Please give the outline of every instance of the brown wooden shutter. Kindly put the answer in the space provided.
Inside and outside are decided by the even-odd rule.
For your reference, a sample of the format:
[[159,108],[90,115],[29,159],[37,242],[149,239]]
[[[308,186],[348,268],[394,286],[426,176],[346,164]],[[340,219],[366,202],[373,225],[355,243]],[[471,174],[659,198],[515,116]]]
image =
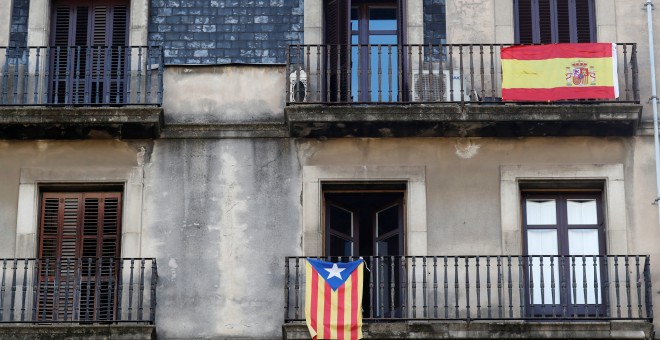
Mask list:
[[[57,320],[72,319],[74,311],[78,310],[80,320],[112,320],[114,313],[114,301],[117,271],[117,260],[120,255],[121,213],[121,192],[91,192],[89,193],[43,193],[41,204],[41,234],[39,250],[40,264],[40,283],[38,293],[39,307],[38,318],[42,320]],[[73,291],[79,286],[78,295]],[[59,284],[55,290],[55,281]]]
[[571,10],[570,5],[568,0],[556,0],[556,18],[557,24],[556,43],[568,43],[572,42],[571,35],[571,20],[570,16]]
[[350,49],[349,45],[350,39],[349,21],[350,17],[350,0],[329,0],[324,3],[325,33],[325,42],[329,49],[327,54],[328,58],[327,63],[329,69],[326,73],[330,77],[329,84],[330,88],[328,101],[340,101],[344,102],[348,100],[348,87],[349,57]]
[[552,2],[549,0],[538,0],[538,15],[537,20],[538,24],[537,28],[539,33],[538,34],[539,38],[533,42],[537,43],[542,43],[546,44],[553,43],[553,37],[552,32],[553,32],[552,9]]

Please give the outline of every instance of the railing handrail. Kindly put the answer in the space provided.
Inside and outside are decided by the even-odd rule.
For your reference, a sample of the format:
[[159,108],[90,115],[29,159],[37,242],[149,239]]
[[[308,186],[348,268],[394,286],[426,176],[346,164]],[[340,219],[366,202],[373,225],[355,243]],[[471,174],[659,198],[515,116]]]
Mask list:
[[364,273],[365,286],[363,310],[365,320],[604,320],[653,320],[653,309],[650,264],[650,255],[618,255],[612,254],[584,255],[431,255],[343,256],[285,256],[284,313],[285,322],[305,320],[301,314],[305,298],[305,258],[351,261],[362,257],[370,269]]
[[[347,44],[290,44],[286,50],[285,99],[286,105],[303,104],[394,104],[450,102],[464,104],[492,104],[502,101],[502,73],[500,51],[503,47],[540,45],[544,44],[486,43],[390,44]],[[574,102],[583,105],[608,102],[640,104],[637,56],[637,43],[616,42],[619,87],[620,91],[618,97],[607,95],[602,98],[593,98],[562,100],[562,104]],[[535,103],[531,101],[507,101],[507,103]],[[549,104],[543,100],[535,102]]]

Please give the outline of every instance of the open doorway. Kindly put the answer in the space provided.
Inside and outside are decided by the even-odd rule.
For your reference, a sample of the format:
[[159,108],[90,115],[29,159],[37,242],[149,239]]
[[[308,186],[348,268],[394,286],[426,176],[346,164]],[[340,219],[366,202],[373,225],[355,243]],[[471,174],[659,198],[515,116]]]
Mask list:
[[323,184],[324,218],[324,236],[325,256],[329,256],[336,260],[346,260],[350,257],[364,257],[370,270],[365,276],[363,309],[366,317],[394,317],[401,314],[402,298],[402,283],[404,272],[402,266],[402,257],[405,253],[404,244],[406,183],[381,183],[377,184]]

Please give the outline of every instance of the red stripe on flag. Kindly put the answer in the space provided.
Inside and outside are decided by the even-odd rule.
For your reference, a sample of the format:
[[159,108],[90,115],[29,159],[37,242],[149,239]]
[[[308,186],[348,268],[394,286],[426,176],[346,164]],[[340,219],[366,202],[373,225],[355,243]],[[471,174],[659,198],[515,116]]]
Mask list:
[[[351,340],[355,340],[358,339],[358,313],[361,313],[361,301],[358,300],[358,294],[359,284],[358,275],[362,275],[357,270],[352,273],[350,278],[352,283],[351,302],[351,321],[350,325],[351,333]],[[359,266],[358,269],[362,269]]]
[[541,89],[519,88],[502,88],[502,99],[506,101],[549,101],[571,99],[615,99],[614,87],[610,86],[590,86],[588,87],[576,87],[572,88],[566,87]]
[[312,278],[311,289],[312,287],[311,298],[310,312],[311,320],[311,328],[318,332],[317,326],[318,322],[317,323],[318,311],[318,274],[315,268],[312,268]]
[[581,43],[579,44],[560,44],[538,45],[527,45],[506,47],[501,49],[501,59],[532,60],[542,60],[558,58],[612,58],[612,43]]
[[324,330],[324,339],[329,339],[331,334],[330,327],[331,322],[332,304],[331,299],[332,289],[328,283],[324,279],[323,284],[325,284],[324,303],[324,320],[323,324]]
[[343,284],[337,289],[338,296],[337,317],[337,339],[344,339],[344,331],[345,327],[344,314],[345,308],[350,307],[345,305],[345,284]]

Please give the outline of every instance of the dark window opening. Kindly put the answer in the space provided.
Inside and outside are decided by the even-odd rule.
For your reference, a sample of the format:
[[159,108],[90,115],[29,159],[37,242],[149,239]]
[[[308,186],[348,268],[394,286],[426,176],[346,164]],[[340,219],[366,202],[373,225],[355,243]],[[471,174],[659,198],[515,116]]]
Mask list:
[[595,9],[594,0],[514,0],[515,22],[515,42],[523,44],[576,43],[596,42]]

